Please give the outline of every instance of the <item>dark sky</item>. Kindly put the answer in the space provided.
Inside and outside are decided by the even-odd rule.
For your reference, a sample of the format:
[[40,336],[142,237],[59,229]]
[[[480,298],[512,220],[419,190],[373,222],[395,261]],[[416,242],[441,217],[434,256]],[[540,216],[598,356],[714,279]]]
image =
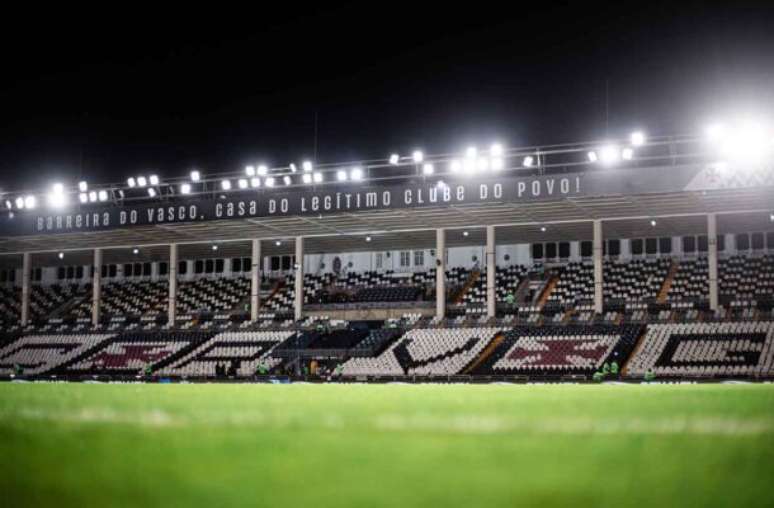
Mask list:
[[[155,171],[163,177],[184,176],[193,165],[208,172],[239,170],[245,163],[262,161],[278,165],[314,155],[314,117],[318,113],[318,161],[325,162],[381,157],[419,147],[437,153],[497,139],[510,145],[562,143],[625,134],[639,126],[655,135],[696,132],[708,120],[742,110],[774,116],[774,6],[717,7],[694,3],[674,7],[646,1],[638,9],[618,3],[605,7],[584,3],[579,7],[552,4],[530,10],[480,4],[444,4],[430,8],[387,2],[359,2],[339,7],[309,8],[300,3],[277,8],[254,2],[249,9],[214,14],[210,4],[200,11],[159,12],[139,7],[134,11],[37,12],[5,17],[0,35],[0,105],[0,190],[33,189],[57,179],[74,184],[81,176],[95,182],[124,181],[127,176]],[[605,84],[609,84],[609,117],[606,123]]]

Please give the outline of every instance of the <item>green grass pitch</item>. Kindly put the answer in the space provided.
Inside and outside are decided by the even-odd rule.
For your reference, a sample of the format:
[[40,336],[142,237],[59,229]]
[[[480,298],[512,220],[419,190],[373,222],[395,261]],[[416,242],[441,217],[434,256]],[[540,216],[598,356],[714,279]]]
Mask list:
[[385,507],[644,506],[774,506],[774,385],[303,385],[144,385],[2,384],[0,390],[0,494],[3,506],[101,507],[106,506],[220,507],[238,506],[297,507]]

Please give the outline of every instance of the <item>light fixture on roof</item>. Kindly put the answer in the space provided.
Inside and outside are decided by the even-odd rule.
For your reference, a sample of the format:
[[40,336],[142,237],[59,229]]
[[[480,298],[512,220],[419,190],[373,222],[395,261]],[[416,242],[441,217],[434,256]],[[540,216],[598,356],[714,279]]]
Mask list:
[[250,177],[255,176],[256,172],[255,171],[255,167],[251,165],[249,165],[245,167],[245,174]]
[[36,197],[32,195],[29,195],[25,197],[24,202],[25,208],[30,209],[35,209],[37,205],[37,201]]
[[461,171],[462,167],[460,161],[455,159],[450,162],[450,171],[453,173],[458,173]]
[[633,159],[634,151],[631,147],[627,147],[622,150],[621,155],[624,161],[625,160],[631,160]]
[[434,172],[434,167],[432,163],[425,163],[422,170],[424,175],[432,175]]
[[137,185],[142,188],[147,186],[147,180],[145,176],[140,176],[138,177],[137,178]]
[[354,181],[358,181],[362,180],[363,176],[363,172],[362,168],[358,167],[354,167],[350,172],[350,179]]
[[467,231],[463,231],[463,237],[467,237],[469,236],[469,232]]
[[157,186],[159,183],[159,178],[157,175],[153,174],[154,175],[150,175],[149,180],[150,185],[152,185]]
[[631,134],[630,139],[632,145],[636,147],[641,146],[645,144],[646,138],[645,134],[641,131],[636,131]]
[[243,190],[248,188],[249,184],[248,185],[248,180],[244,178],[240,178],[239,180],[238,178],[238,185],[239,189],[243,189]]
[[491,145],[489,153],[490,153],[490,156],[497,157],[501,157],[503,154],[503,149],[502,145],[498,143],[495,143]]
[[7,209],[11,210],[13,208],[13,204],[10,200],[6,200],[5,203]]
[[276,246],[281,246],[282,244],[283,243],[279,240],[278,239],[275,243]]
[[261,182],[260,178],[256,177],[252,177],[250,180],[250,186],[253,188],[259,188],[261,184]]
[[138,255],[139,254],[139,250],[138,248],[134,248],[132,252],[133,252],[134,255]]
[[230,190],[232,185],[230,180],[226,179],[222,179],[224,180],[221,180],[221,189],[225,191],[226,191]]
[[587,154],[588,160],[593,163],[598,161],[598,157],[596,152],[594,151],[589,151]]
[[314,183],[322,183],[324,178],[323,179],[323,174],[320,172],[315,172],[314,174],[313,172],[313,177]]
[[58,255],[58,257],[61,261],[64,257],[64,252],[59,252]]
[[390,155],[389,159],[389,163],[392,165],[398,165],[399,163],[400,158],[399,154],[395,153],[394,153]]
[[199,171],[197,170],[192,170],[190,173],[190,178],[192,182],[199,182],[201,176]]
[[24,209],[25,205],[25,201],[23,197],[17,197],[15,201],[16,207],[18,209]]
[[93,203],[98,201],[98,195],[97,191],[90,191],[88,194],[89,201]]
[[746,164],[758,164],[768,160],[774,150],[774,134],[768,126],[758,120],[748,119],[722,135],[719,144],[720,151],[724,158],[731,159]]
[[770,216],[770,221],[773,222],[774,222],[774,213],[771,213]]
[[654,227],[657,225],[657,221],[654,219],[653,218],[650,222],[650,224],[653,228]]
[[547,230],[548,229],[544,226],[543,225],[540,229],[541,232],[546,232]]
[[297,172],[297,167],[294,162],[289,164],[289,168],[293,174]]
[[180,185],[180,190],[181,194],[186,195],[190,194],[191,190],[191,185],[188,183],[184,183]]
[[103,189],[98,192],[98,198],[100,202],[104,202],[108,200],[109,196],[107,191]]
[[267,177],[265,180],[265,182],[266,186],[271,188],[274,187],[275,181],[274,177]]
[[286,186],[287,186],[291,185],[292,181],[291,177],[287,175],[286,175],[283,177],[283,181]]
[[268,172],[268,170],[267,166],[263,165],[259,165],[257,169],[257,174],[260,176],[266,176]]
[[88,189],[88,183],[85,181],[80,181],[78,187],[80,192],[86,192]]
[[304,161],[302,164],[302,168],[304,172],[311,172],[313,169],[313,165],[311,161]]
[[213,251],[217,251],[218,249],[218,245],[214,244],[213,246],[212,244],[212,249]]
[[338,170],[336,174],[337,180],[338,181],[345,181],[348,179],[348,175],[346,171],[344,170]]
[[614,145],[605,145],[600,150],[600,161],[606,165],[610,165],[615,163],[620,160],[621,155],[620,151],[618,147]]
[[149,188],[148,189],[148,194],[151,198],[155,198],[157,195],[155,188],[151,187]]
[[415,163],[421,163],[424,159],[424,155],[422,151],[420,150],[415,150],[412,154],[412,158]]
[[130,177],[127,179],[127,183],[128,187],[132,188],[136,187],[137,183],[135,178],[134,177]]
[[366,236],[365,239],[366,242],[371,242],[372,239],[371,236]]
[[533,166],[534,162],[534,160],[533,156],[525,156],[523,160],[523,166],[528,168]]
[[308,173],[306,173],[302,175],[302,181],[304,184],[308,184],[312,183],[313,179],[312,175]]
[[61,208],[67,204],[67,197],[64,192],[64,186],[60,183],[56,183],[52,185],[52,191],[48,194],[47,199],[49,205],[53,208]]

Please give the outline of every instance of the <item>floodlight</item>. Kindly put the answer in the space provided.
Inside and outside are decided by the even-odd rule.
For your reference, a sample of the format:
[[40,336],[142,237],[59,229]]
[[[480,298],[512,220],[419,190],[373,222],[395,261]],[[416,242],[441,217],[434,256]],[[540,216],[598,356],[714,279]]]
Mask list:
[[246,175],[251,177],[254,176],[255,176],[255,167],[251,165],[249,165],[245,167],[245,171]]
[[302,175],[302,181],[304,184],[308,184],[312,183],[313,178],[311,174],[307,173],[306,173]]
[[365,239],[366,242],[371,242],[372,239],[371,236],[366,236]]
[[96,191],[90,191],[88,195],[90,203],[91,202],[97,202],[98,198],[98,195]]
[[136,181],[134,177],[131,177],[127,179],[127,183],[128,187],[133,188],[137,185]]
[[322,183],[323,181],[323,174],[320,172],[315,172],[313,175],[313,179],[315,183]]
[[600,159],[603,164],[608,165],[612,164],[620,160],[621,155],[620,151],[618,147],[613,145],[607,145],[602,147],[600,151]]
[[543,225],[540,229],[541,232],[546,232],[547,228],[544,226]]
[[10,200],[6,200],[5,203],[7,209],[11,210],[13,208],[13,204]]
[[498,143],[495,143],[491,145],[490,150],[490,156],[497,157],[501,157],[503,154],[503,149],[502,145]]
[[218,249],[218,245],[212,245],[212,249],[213,251],[217,251]]
[[191,190],[191,185],[188,183],[182,183],[180,187],[180,192],[185,195],[190,194]]
[[59,183],[54,183],[52,186],[52,192],[55,194],[63,194],[64,190],[64,188],[63,184]]
[[462,167],[462,166],[459,160],[452,160],[450,163],[450,169],[452,173],[457,173],[461,171]]
[[194,170],[190,172],[190,178],[192,182],[196,182],[200,181],[200,173],[198,170]]
[[142,176],[139,176],[137,179],[137,185],[140,187],[146,187],[147,185],[147,181],[146,177]]
[[107,191],[103,189],[98,192],[98,197],[99,201],[103,202],[107,201],[109,196]]
[[434,172],[434,168],[433,164],[429,163],[425,163],[423,166],[423,174],[426,175],[432,175]]
[[151,187],[149,188],[148,189],[148,194],[151,198],[155,198],[157,194],[155,188]]
[[523,160],[523,166],[528,168],[533,166],[534,162],[534,158],[531,156],[525,156]]
[[474,146],[469,146],[466,150],[465,155],[466,153],[466,157],[471,158],[476,158],[477,154],[477,148]]
[[641,131],[637,131],[632,133],[630,137],[631,143],[635,147],[644,145],[646,138],[645,134]]
[[463,231],[463,235],[464,237],[468,237],[469,236],[469,232],[467,231]]
[[655,220],[651,220],[650,223],[651,226],[654,227],[657,225],[657,221]]
[[227,179],[225,179],[221,181],[221,189],[225,191],[227,191],[231,189],[231,181]]
[[270,187],[274,187],[275,180],[274,177],[267,177],[265,181],[266,186],[272,188]]
[[286,175],[286,176],[283,177],[283,181],[286,186],[287,186],[291,185],[292,181],[291,177]]
[[348,178],[347,172],[344,170],[338,170],[336,174],[337,176],[337,180],[340,181],[346,181]]
[[355,181],[359,181],[362,180],[363,175],[363,171],[360,167],[356,167],[351,170],[350,175],[351,180]]
[[247,189],[248,187],[248,180],[244,178],[240,178],[239,180],[238,178],[238,185],[239,189]]
[[424,160],[424,156],[423,152],[419,150],[415,150],[412,154],[412,158],[415,163],[420,163]]
[[257,174],[260,176],[266,176],[267,172],[268,174],[268,170],[267,166],[263,165],[259,165],[257,169]]
[[61,192],[52,191],[52,192],[48,194],[47,199],[48,205],[54,208],[60,208],[64,207],[67,203],[67,196]]
[[622,150],[622,151],[621,155],[624,160],[632,160],[633,158],[634,152],[632,148],[628,147],[627,147]]
[[304,161],[302,164],[303,171],[307,172],[311,172],[313,169],[313,165],[311,161]]
[[707,138],[711,141],[717,141],[723,137],[725,133],[725,126],[720,123],[713,123],[706,127],[705,131]]
[[477,163],[477,167],[479,171],[486,171],[489,167],[489,159],[485,157],[482,157],[478,159]]
[[297,168],[295,164],[296,163],[291,163],[290,162],[289,167],[291,171],[291,172],[295,173],[297,172]]
[[152,185],[156,186],[159,184],[159,180],[158,176],[154,174],[155,175],[150,175],[149,179],[150,185]]
[[138,255],[139,254],[139,250],[138,248],[134,248],[132,252],[133,252],[134,255]]
[[498,157],[491,159],[491,168],[496,171],[501,171],[504,167],[504,162],[502,158]]
[[80,181],[79,184],[79,191],[82,192],[86,192],[88,189],[88,183],[85,181]]
[[252,188],[256,188],[260,187],[261,183],[261,182],[260,178],[256,177],[254,177],[250,179],[250,185]]
[[587,156],[590,162],[595,163],[593,162],[597,162],[598,158],[598,157],[595,151],[589,151],[587,154]]
[[26,208],[28,209],[32,209],[36,208],[37,204],[37,200],[35,196],[31,195],[29,195],[25,197],[24,202]]
[[276,246],[281,246],[282,242],[279,240],[278,239],[275,243]]
[[395,153],[393,154],[391,154],[389,158],[389,163],[392,165],[398,165],[399,163],[399,158],[400,160],[399,154]]
[[64,254],[63,252],[59,252],[58,255],[58,257],[60,260],[64,258]]

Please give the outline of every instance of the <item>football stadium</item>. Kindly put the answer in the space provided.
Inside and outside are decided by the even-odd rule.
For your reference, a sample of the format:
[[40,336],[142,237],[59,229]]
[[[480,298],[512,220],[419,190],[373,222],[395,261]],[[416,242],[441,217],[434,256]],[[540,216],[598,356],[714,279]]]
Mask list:
[[774,30],[774,9],[764,6],[653,3],[636,10],[624,5],[520,5],[518,14],[481,6],[447,7],[448,22],[434,6],[261,4],[258,15],[234,9],[223,19],[207,5],[202,21],[186,20],[192,5],[164,20],[159,10],[125,9],[107,21],[90,12],[77,21],[47,11],[8,20],[0,35],[0,322],[0,491],[4,506],[64,507],[566,507],[774,507]]

